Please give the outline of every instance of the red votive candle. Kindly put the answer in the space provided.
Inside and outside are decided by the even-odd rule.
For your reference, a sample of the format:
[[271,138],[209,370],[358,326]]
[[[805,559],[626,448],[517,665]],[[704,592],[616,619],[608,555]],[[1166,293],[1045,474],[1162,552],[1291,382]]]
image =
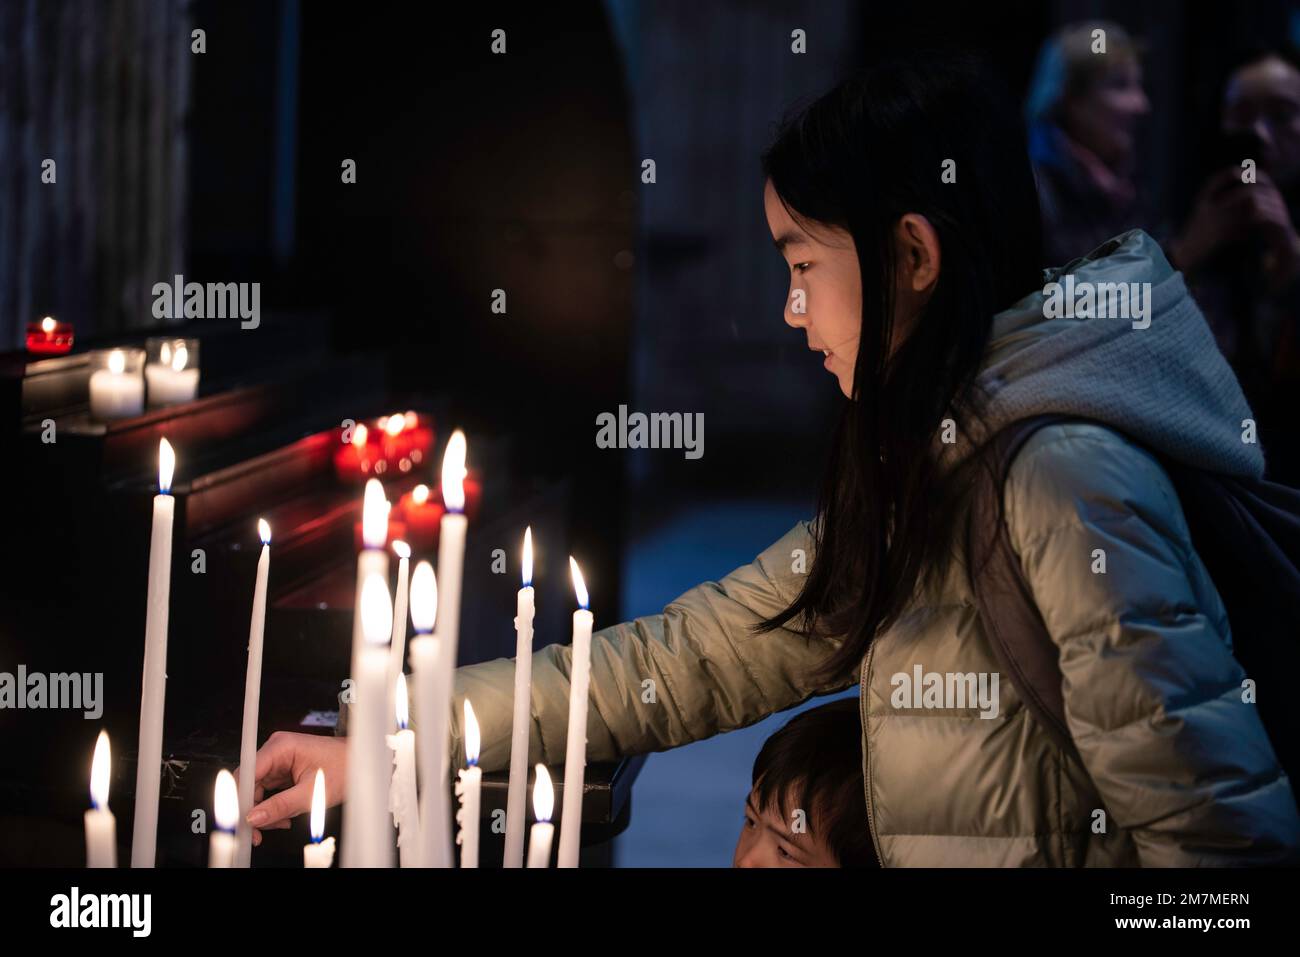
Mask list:
[[385,481],[407,475],[427,462],[434,439],[434,429],[412,412],[381,417],[377,422],[359,423],[354,427],[351,443],[342,443],[343,431],[339,430],[340,446],[334,457],[336,474],[341,481],[360,484],[373,477]]
[[412,547],[414,553],[431,553],[436,550],[444,507],[435,497],[427,485],[421,484],[402,496],[396,510],[406,527],[406,540]]
[[413,411],[381,418],[370,435],[378,435],[380,455],[394,475],[404,476],[426,463],[433,445],[434,433],[430,425],[423,422]]
[[47,315],[41,321],[28,324],[26,332],[26,347],[30,353],[44,355],[60,355],[70,353],[74,339],[73,326],[69,323],[58,321]]

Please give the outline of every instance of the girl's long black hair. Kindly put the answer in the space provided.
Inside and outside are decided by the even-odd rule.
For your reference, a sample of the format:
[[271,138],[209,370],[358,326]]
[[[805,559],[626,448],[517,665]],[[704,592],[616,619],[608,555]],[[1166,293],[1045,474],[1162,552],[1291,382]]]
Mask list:
[[[862,323],[851,400],[845,404],[832,448],[813,528],[815,551],[802,591],[787,609],[757,626],[765,631],[786,625],[845,638],[820,668],[823,678],[841,677],[858,665],[875,635],[895,622],[932,570],[939,568],[952,537],[959,491],[935,459],[944,419],[952,415],[959,430],[980,413],[974,384],[995,314],[1042,284],[1040,213],[1018,109],[983,65],[971,57],[939,51],[919,51],[881,59],[785,121],[762,158],[763,171],[793,219],[815,231],[818,224],[838,226],[851,233],[859,260],[862,289]],[[935,229],[941,248],[939,277],[927,305],[891,358],[887,352],[894,312],[895,226],[905,213],[922,214]]]

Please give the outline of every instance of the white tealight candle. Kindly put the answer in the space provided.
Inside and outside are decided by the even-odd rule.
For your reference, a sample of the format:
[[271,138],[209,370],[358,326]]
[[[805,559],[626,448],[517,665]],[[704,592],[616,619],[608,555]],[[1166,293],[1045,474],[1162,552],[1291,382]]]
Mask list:
[[[406,654],[407,612],[409,585],[409,569],[410,547],[406,542],[398,540],[392,543],[393,550],[399,557],[398,572],[394,604],[393,629],[390,648],[390,665],[389,688],[396,689],[398,677],[403,674]],[[395,700],[389,710],[391,714],[396,715],[396,704]]]
[[115,350],[109,355],[107,368],[99,369],[90,375],[89,384],[90,411],[93,418],[102,421],[138,416],[142,413],[144,405],[145,386],[138,367],[132,372],[126,372],[126,354],[121,350]]
[[258,519],[258,527],[262,548],[257,567],[250,625],[239,773],[239,790],[240,814],[237,831],[239,845],[236,865],[241,868],[251,866],[252,829],[245,818],[253,806],[261,675],[269,566],[270,525],[263,519]]
[[539,762],[536,766],[536,778],[533,791],[534,813],[536,821],[531,827],[527,864],[527,868],[549,868],[554,829],[554,825],[550,823],[554,800],[553,786],[547,768]]
[[451,862],[441,857],[445,849],[437,840],[437,829],[432,825],[434,810],[433,793],[439,785],[435,728],[438,714],[451,708],[448,702],[439,702],[439,640],[431,634],[436,621],[437,585],[432,566],[426,561],[420,561],[411,576],[410,595],[410,612],[415,634],[410,643],[410,655],[413,675],[417,690],[416,704],[421,732],[418,737],[420,788],[420,849],[417,858],[421,867],[449,867]]
[[420,849],[415,750],[415,732],[409,728],[408,698],[405,675],[398,674],[395,683],[395,713],[398,731],[387,736],[388,747],[392,749],[394,769],[390,785],[389,807],[398,830],[398,844],[400,867],[419,867]]
[[175,502],[170,492],[176,456],[165,438],[159,442],[159,494],[153,499],[153,518],[148,575],[145,646],[142,687],[132,851],[132,867],[153,868],[155,860],[158,806],[160,791],[171,558]]
[[343,867],[391,867],[393,862],[393,842],[388,810],[389,760],[385,741],[388,661],[392,621],[392,606],[385,577],[373,573],[363,583],[361,595],[361,614],[365,643],[357,657],[354,692],[348,731],[348,786],[344,809],[343,842]]
[[214,792],[214,814],[215,826],[210,841],[209,868],[231,868],[235,866],[237,843],[235,830],[239,815],[239,801],[237,785],[233,776],[229,771],[222,769],[217,776]]
[[192,401],[196,398],[200,370],[196,367],[188,367],[188,349],[182,344],[173,351],[165,342],[160,362],[149,362],[144,369],[149,407],[163,407]]
[[86,864],[87,868],[116,868],[116,844],[115,819],[108,806],[108,798],[111,773],[111,755],[109,739],[105,731],[100,730],[92,761],[90,784],[92,808],[85,812]]
[[467,519],[463,513],[466,442],[462,431],[456,430],[449,439],[442,465],[442,490],[447,512],[441,519],[438,564],[439,578],[437,624],[439,647],[437,670],[437,686],[433,723],[427,730],[435,736],[436,758],[434,788],[430,798],[429,809],[437,850],[438,866],[451,866],[453,861],[451,820],[447,782],[450,768],[450,704],[453,698],[455,669],[457,662],[459,616]]
[[571,556],[571,568],[579,609],[574,612],[570,672],[571,676],[569,720],[567,737],[560,839],[557,866],[569,868],[578,867],[583,790],[585,775],[586,735],[590,670],[590,645],[593,623],[592,613],[588,609],[588,594],[579,568]]
[[477,765],[480,746],[480,732],[470,701],[466,699],[464,703],[464,738],[468,768],[458,770],[458,780],[455,790],[460,799],[461,807],[457,814],[457,820],[460,826],[457,841],[462,847],[460,864],[462,868],[478,868],[479,826],[482,771]]
[[525,530],[522,565],[522,586],[518,593],[515,625],[517,634],[512,735],[503,866],[507,868],[521,868],[523,861],[526,787],[531,706],[531,664],[535,607],[535,594],[532,586],[533,558],[531,527]]
[[311,840],[304,848],[304,868],[329,868],[332,864],[335,852],[335,841],[333,837],[323,838],[325,814],[325,779],[323,769],[318,769],[314,782],[310,818],[310,828]]

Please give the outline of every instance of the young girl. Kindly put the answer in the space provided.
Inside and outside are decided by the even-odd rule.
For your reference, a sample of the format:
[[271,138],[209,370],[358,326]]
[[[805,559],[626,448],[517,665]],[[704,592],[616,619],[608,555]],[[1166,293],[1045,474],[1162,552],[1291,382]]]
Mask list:
[[[767,223],[791,274],[784,321],[804,335],[846,397],[815,523],[801,523],[745,567],[686,592],[662,612],[604,629],[592,639],[587,761],[672,748],[748,725],[816,696],[859,684],[866,819],[862,821],[883,866],[1030,866],[1231,865],[1282,861],[1300,845],[1296,804],[1253,704],[1244,703],[1224,606],[1195,551],[1174,489],[1152,452],[1223,473],[1259,476],[1265,467],[1258,445],[1242,443],[1240,427],[1251,412],[1180,277],[1145,233],[1125,233],[1069,267],[1077,283],[1131,283],[1139,316],[1048,317],[1034,186],[1017,114],[976,68],[952,57],[911,55],[881,63],[841,85],[785,124],[763,159]],[[962,543],[966,465],[984,440],[1011,421],[1049,411],[1093,420],[1043,427],[1016,457],[1003,492],[1008,534],[1060,657],[1067,720],[1080,761],[1066,755],[1025,709],[1009,676],[1001,676],[973,601]],[[321,764],[340,799],[343,741],[278,734],[259,753],[257,776],[265,788],[296,785],[253,809],[253,827],[282,825],[309,806],[311,776]],[[458,669],[451,753],[461,753],[459,717],[469,696],[481,723],[485,770],[509,765],[514,662],[503,659]],[[564,764],[571,648],[552,644],[534,654],[530,763]],[[916,672],[979,677],[995,693],[991,708],[897,695]],[[1106,555],[1105,573],[1095,573],[1097,549]]]

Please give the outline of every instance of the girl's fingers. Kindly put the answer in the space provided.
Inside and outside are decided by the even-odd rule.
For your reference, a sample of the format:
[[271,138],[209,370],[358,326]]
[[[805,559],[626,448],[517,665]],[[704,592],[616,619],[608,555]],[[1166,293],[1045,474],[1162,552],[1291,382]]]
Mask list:
[[281,822],[285,822],[284,826],[288,826],[288,822],[292,817],[309,811],[314,781],[305,776],[303,780],[298,782],[292,787],[271,796],[251,809],[247,819],[254,828],[266,828]]

